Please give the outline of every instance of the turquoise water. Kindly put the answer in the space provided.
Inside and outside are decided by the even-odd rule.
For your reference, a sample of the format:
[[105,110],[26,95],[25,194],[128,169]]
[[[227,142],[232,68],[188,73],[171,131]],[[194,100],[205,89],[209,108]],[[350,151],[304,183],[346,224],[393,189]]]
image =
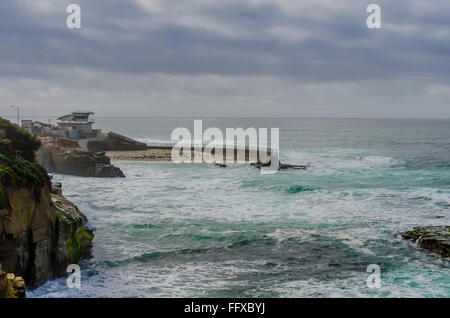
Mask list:
[[[402,239],[395,237],[396,233],[421,225],[450,225],[450,120],[282,119],[204,119],[203,127],[280,127],[281,162],[311,165],[306,171],[282,171],[274,175],[261,175],[257,169],[240,165],[224,168],[199,164],[185,164],[115,161],[127,177],[123,179],[102,179],[55,175],[53,179],[63,182],[63,193],[79,206],[96,229],[92,258],[81,262],[82,274],[82,289],[68,289],[64,278],[54,280],[28,294],[33,297],[359,297],[450,297],[450,262],[437,257]],[[172,129],[182,126],[193,130],[193,119],[114,118],[98,117],[97,127],[107,131],[112,130],[146,142],[169,140]],[[366,286],[368,264],[378,264],[381,269],[381,289],[371,289]]]

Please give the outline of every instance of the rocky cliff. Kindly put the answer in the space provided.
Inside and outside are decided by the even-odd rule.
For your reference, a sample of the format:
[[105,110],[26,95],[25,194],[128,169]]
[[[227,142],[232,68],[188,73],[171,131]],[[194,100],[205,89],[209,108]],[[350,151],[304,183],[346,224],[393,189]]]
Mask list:
[[86,150],[79,146],[75,140],[65,138],[57,136],[48,136],[40,138],[41,146],[36,153],[36,161],[50,172],[55,172],[65,174],[69,174],[88,177],[124,177],[123,172],[118,168],[111,165],[110,160],[104,153],[96,153]]
[[[39,142],[30,134],[5,120],[0,118],[0,262],[2,270],[24,278],[28,286],[32,288],[38,286],[46,281],[66,274],[67,265],[76,263],[88,252],[93,236],[92,231],[86,226],[87,220],[77,207],[63,197],[59,190],[50,193],[51,185],[47,172],[43,167],[32,161],[33,152],[39,147]],[[16,286],[19,290],[21,285],[18,279],[0,275],[0,285],[10,287],[5,293],[10,294],[11,286]],[[26,158],[20,155],[26,153]]]
[[87,219],[75,206],[61,195],[49,193],[49,189],[46,184],[37,192],[23,187],[6,187],[6,198],[7,206],[0,208],[0,261],[3,270],[10,272],[23,277],[29,287],[35,287],[49,280],[65,275],[67,265],[76,263],[87,253],[94,234],[86,226]]

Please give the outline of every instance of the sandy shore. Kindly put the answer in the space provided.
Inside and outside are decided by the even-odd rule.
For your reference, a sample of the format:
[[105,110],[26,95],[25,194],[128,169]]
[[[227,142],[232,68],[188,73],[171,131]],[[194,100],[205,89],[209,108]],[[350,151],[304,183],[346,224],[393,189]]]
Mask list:
[[105,153],[112,160],[119,160],[142,161],[171,161],[171,149],[154,148],[150,148],[150,149],[138,151],[109,151]]
[[[171,154],[173,148],[163,147],[153,147],[145,150],[123,151],[107,151],[106,154],[111,160],[140,161],[172,161]],[[205,155],[201,152],[192,151],[191,156],[192,159],[199,157],[201,158]],[[250,162],[249,153],[247,149],[245,152],[245,159],[242,159],[246,162]],[[234,156],[236,161],[237,152],[235,150]],[[226,154],[224,153],[223,159],[226,160]],[[257,154],[255,154],[256,159]]]

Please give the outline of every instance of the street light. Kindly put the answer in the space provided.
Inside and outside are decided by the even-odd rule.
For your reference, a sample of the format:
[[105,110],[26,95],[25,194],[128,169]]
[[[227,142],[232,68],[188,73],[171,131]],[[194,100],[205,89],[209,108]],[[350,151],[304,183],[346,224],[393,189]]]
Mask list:
[[16,108],[17,112],[17,124],[20,128],[20,122],[19,107],[17,106],[12,105],[9,107],[14,108]]

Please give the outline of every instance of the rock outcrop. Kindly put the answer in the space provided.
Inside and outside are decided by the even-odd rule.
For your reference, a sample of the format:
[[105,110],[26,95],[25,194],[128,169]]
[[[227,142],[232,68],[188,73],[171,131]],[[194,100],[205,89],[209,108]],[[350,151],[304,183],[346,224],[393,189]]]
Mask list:
[[16,276],[11,273],[7,273],[1,270],[0,271],[0,298],[26,298],[25,283],[22,277]]
[[[290,169],[297,170],[306,170],[307,168],[308,167],[304,165],[300,165],[284,164],[280,162],[279,163],[278,170],[286,170]],[[251,163],[252,166],[257,168],[260,169],[263,167],[270,167],[271,165],[271,163],[264,163],[259,162],[255,163]]]
[[450,226],[428,226],[424,227],[416,227],[412,230],[397,234],[405,239],[413,241],[423,248],[431,252],[444,257],[450,257]]
[[9,208],[0,209],[0,261],[2,269],[20,276],[24,277],[29,287],[35,287],[49,280],[65,275],[67,265],[76,263],[84,256],[88,255],[89,248],[94,235],[86,225],[87,219],[73,204],[60,194],[50,194],[49,188],[46,184],[38,193],[37,198],[35,192],[29,189],[21,187],[20,188],[10,187],[6,188]]
[[40,145],[38,140],[29,133],[6,120],[0,118],[0,262],[2,270],[20,277],[3,275],[0,284],[7,287],[3,295],[9,296],[14,294],[20,297],[23,284],[22,276],[30,288],[36,287],[48,280],[65,275],[67,265],[76,263],[88,253],[93,237],[92,231],[86,226],[87,220],[77,207],[62,196],[61,191],[61,186],[57,184],[52,185],[46,170],[41,166],[34,162],[34,153]]
[[118,168],[111,165],[110,159],[102,152],[96,154],[80,147],[77,141],[57,136],[48,136],[40,138],[41,146],[36,153],[36,161],[50,172],[89,177],[124,177],[123,172]]

